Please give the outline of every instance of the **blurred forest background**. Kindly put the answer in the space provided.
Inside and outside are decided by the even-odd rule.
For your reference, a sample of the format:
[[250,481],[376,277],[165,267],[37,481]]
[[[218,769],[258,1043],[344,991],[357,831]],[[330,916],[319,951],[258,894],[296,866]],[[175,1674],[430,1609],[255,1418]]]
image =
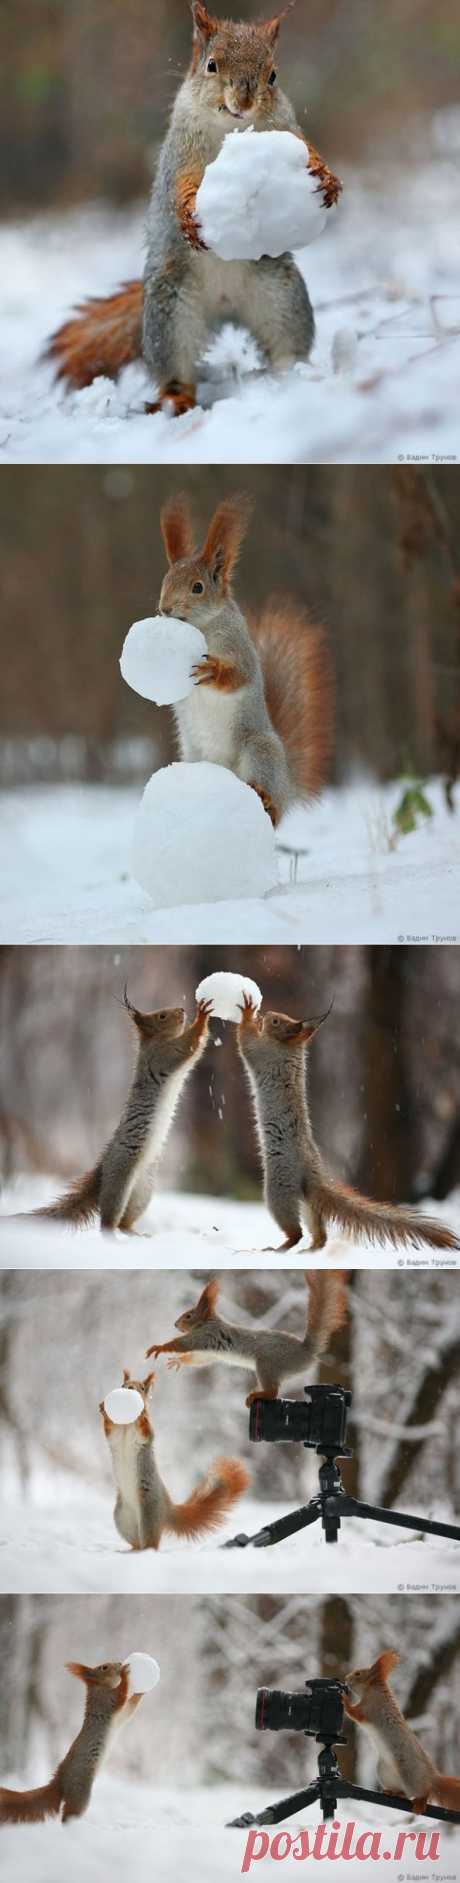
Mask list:
[[[116,1587],[120,1541],[113,1522],[114,1491],[111,1461],[98,1410],[101,1399],[121,1381],[123,1365],[138,1379],[157,1364],[151,1407],[159,1468],[175,1500],[188,1495],[198,1475],[204,1475],[216,1454],[243,1457],[250,1473],[250,1498],[290,1507],[318,1490],[318,1457],[300,1445],[253,1445],[249,1439],[245,1394],[254,1384],[254,1375],[216,1363],[207,1369],[168,1371],[165,1358],[146,1361],[146,1346],[172,1338],[177,1315],[196,1301],[206,1278],[201,1268],[189,1274],[175,1270],[121,1274],[6,1271],[0,1278],[0,1460],[4,1490],[3,1521],[8,1525],[8,1502],[21,1494],[32,1525],[36,1549],[39,1532],[46,1552],[47,1505],[52,1509],[62,1490],[66,1532],[73,1526],[78,1552],[83,1544],[85,1497],[99,1493],[97,1516],[109,1583]],[[286,1388],[289,1397],[302,1397],[304,1383],[339,1381],[354,1393],[347,1433],[354,1457],[343,1461],[343,1482],[353,1496],[458,1522],[460,1511],[460,1463],[458,1440],[460,1405],[460,1279],[443,1273],[413,1274],[384,1271],[362,1270],[349,1274],[347,1320],[332,1342],[318,1372],[308,1365]],[[286,1270],[226,1271],[221,1277],[218,1312],[233,1323],[266,1329],[287,1328],[301,1338],[307,1313],[307,1289],[302,1273]],[[39,1586],[53,1587],[55,1567],[50,1563]],[[299,1542],[299,1569],[306,1546]]]
[[[114,0],[20,0],[4,0],[0,16],[0,211],[3,215],[103,196],[117,206],[146,193],[174,94],[190,60],[191,24],[187,0]],[[281,81],[292,97],[300,120],[333,166],[365,155],[378,163],[408,151],[418,137],[425,152],[441,153],[458,133],[458,63],[460,52],[460,22],[450,0],[366,0],[308,0],[297,0],[296,10],[283,27],[279,63]],[[237,18],[252,19],[261,12],[250,0],[239,0],[233,11]]]
[[[317,1747],[300,1733],[258,1733],[253,1725],[256,1687],[263,1685],[300,1688],[308,1677],[343,1676],[350,1666],[369,1663],[386,1646],[402,1643],[402,1663],[392,1679],[398,1700],[440,1770],[458,1771],[459,1757],[457,1713],[460,1599],[418,1594],[340,1598],[271,1597],[135,1597],[4,1597],[0,1603],[1,1688],[0,1693],[0,1756],[2,1776],[46,1780],[75,1734],[82,1718],[82,1691],[63,1668],[68,1658],[91,1662],[126,1656],[136,1648],[151,1652],[161,1661],[161,1685],[143,1703],[127,1731],[116,1735],[109,1763],[119,1780],[144,1779],[146,1785],[186,1786],[237,1781],[242,1786],[241,1809],[251,1808],[251,1787],[270,1787],[273,1796],[311,1780],[317,1771]],[[375,1758],[367,1735],[347,1722],[348,1745],[340,1748],[339,1763],[348,1776],[375,1785]],[[446,1826],[442,1834],[447,1855],[449,1831]]]
[[[460,1067],[458,1050],[459,948],[397,946],[393,947],[226,947],[216,948],[4,947],[0,952],[0,1021],[2,1041],[0,1085],[0,1167],[4,1183],[26,1172],[47,1173],[62,1181],[89,1167],[119,1120],[130,1080],[135,1052],[134,1030],[121,1004],[125,981],[133,1002],[145,1010],[184,1001],[191,1016],[196,986],[204,975],[221,968],[253,976],[261,987],[265,1005],[303,1016],[319,1014],[334,999],[333,1011],[309,1053],[309,1082],[313,1125],[320,1145],[340,1177],[387,1201],[447,1197],[460,1181]],[[235,1047],[234,1027],[211,1021],[212,1041],[185,1089],[161,1165],[160,1187],[253,1200],[261,1195],[260,1162],[245,1075]]]
[[[245,467],[244,482],[256,505],[236,582],[243,606],[259,609],[271,592],[290,593],[327,627],[333,652],[337,690],[336,779],[364,767],[380,780],[397,777],[407,766],[444,776],[447,799],[453,809],[452,787],[460,768],[460,480],[444,468],[307,467]],[[243,481],[230,470],[126,467],[49,469],[44,477],[33,467],[19,467],[5,483],[0,524],[3,662],[0,719],[0,781],[6,786],[65,780],[141,781],[175,754],[173,716],[133,692],[120,677],[119,656],[130,622],[156,612],[166,562],[159,527],[159,507],[170,493],[185,488],[193,504],[199,541],[217,501]]]

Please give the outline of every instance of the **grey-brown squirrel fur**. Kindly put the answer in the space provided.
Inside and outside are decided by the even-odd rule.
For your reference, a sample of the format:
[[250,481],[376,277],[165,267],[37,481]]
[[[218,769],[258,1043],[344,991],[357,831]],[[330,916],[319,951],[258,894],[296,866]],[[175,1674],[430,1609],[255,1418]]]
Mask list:
[[[198,367],[213,332],[231,319],[251,330],[265,360],[274,370],[309,358],[314,336],[314,320],[308,293],[301,274],[290,254],[253,261],[223,261],[193,240],[194,196],[208,164],[214,162],[228,132],[234,130],[235,114],[243,129],[299,131],[293,108],[276,81],[270,85],[281,15],[264,24],[246,25],[214,19],[199,0],[191,0],[194,26],[192,66],[176,96],[166,137],[162,147],[147,216],[147,255],[144,278],[143,348],[145,363],[164,394],[184,386],[194,395]],[[188,236],[178,217],[178,186],[183,195],[190,188],[191,218]],[[216,74],[208,71],[209,60],[217,62]]]
[[[170,567],[160,588],[160,614],[192,623],[205,636],[206,654],[192,667],[193,689],[174,709],[181,759],[190,762],[206,761],[224,766],[257,791],[275,826],[294,801],[316,795],[326,775],[332,741],[333,687],[327,647],[322,632],[289,603],[269,608],[251,628],[233,595],[232,578],[252,507],[245,493],[235,493],[218,505],[201,549],[194,548],[194,534],[189,505],[183,495],[172,499],[161,510],[161,528]],[[265,680],[269,679],[269,707]]]
[[174,1504],[159,1473],[154,1449],[154,1433],[149,1410],[149,1401],[155,1376],[153,1371],[142,1381],[133,1379],[125,1368],[121,1385],[129,1390],[137,1390],[143,1401],[143,1409],[136,1420],[127,1425],[113,1423],[102,1401],[99,1409],[110,1450],[117,1494],[114,1512],[114,1521],[119,1533],[132,1549],[159,1549],[163,1531],[192,1538],[216,1528],[248,1483],[248,1474],[238,1460],[221,1458],[214,1461],[206,1478],[197,1485],[187,1500],[180,1504]]
[[0,1823],[39,1822],[50,1816],[61,1816],[62,1822],[70,1818],[82,1816],[88,1806],[95,1778],[108,1749],[113,1730],[130,1718],[143,1695],[129,1695],[129,1671],[120,1661],[91,1667],[78,1663],[68,1663],[69,1671],[85,1682],[86,1700],[83,1724],[48,1785],[21,1792],[0,1788]]
[[147,1350],[147,1357],[164,1353],[173,1356],[168,1363],[171,1367],[186,1365],[209,1365],[217,1361],[255,1371],[258,1385],[246,1398],[247,1406],[260,1395],[275,1398],[283,1382],[305,1371],[306,1366],[314,1366],[325,1351],[332,1335],[343,1323],[346,1313],[346,1274],[342,1271],[316,1271],[306,1271],[305,1278],[309,1285],[308,1312],[304,1336],[297,1336],[282,1329],[272,1330],[242,1326],[222,1319],[216,1311],[218,1284],[214,1277],[208,1281],[195,1307],[180,1314],[175,1324],[181,1331],[178,1336],[162,1344],[155,1344]]
[[138,1035],[138,1051],[134,1077],[121,1119],[97,1165],[62,1198],[34,1214],[75,1223],[87,1222],[98,1213],[103,1230],[119,1228],[130,1232],[149,1204],[153,1192],[159,1161],[175,1109],[187,1078],[203,1052],[207,1040],[209,1004],[200,1002],[191,1025],[186,1027],[184,1009],[178,1008],[143,1014],[131,1005],[125,992],[125,1005]]
[[297,1020],[278,1013],[257,1014],[250,1000],[245,995],[237,1035],[238,1047],[251,1088],[264,1171],[266,1204],[286,1237],[280,1252],[293,1248],[301,1239],[306,1226],[311,1231],[311,1250],[319,1250],[325,1246],[329,1227],[335,1222],[342,1230],[380,1244],[386,1240],[416,1247],[423,1243],[436,1248],[459,1249],[459,1240],[445,1225],[408,1208],[370,1201],[331,1176],[313,1136],[307,1100],[306,1055],[308,1046],[327,1015],[314,1022]]

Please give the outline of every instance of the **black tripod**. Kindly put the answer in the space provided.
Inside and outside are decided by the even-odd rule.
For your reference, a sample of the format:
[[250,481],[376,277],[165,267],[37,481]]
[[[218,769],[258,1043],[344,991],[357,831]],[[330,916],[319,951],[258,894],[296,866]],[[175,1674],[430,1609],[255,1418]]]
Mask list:
[[[324,1823],[335,1816],[338,1799],[352,1798],[379,1804],[385,1807],[413,1813],[413,1804],[405,1797],[376,1791],[355,1785],[344,1778],[340,1773],[333,1742],[324,1744],[318,1756],[318,1774],[316,1779],[305,1788],[279,1800],[255,1815],[247,1812],[230,1822],[230,1827],[242,1828],[275,1824],[319,1802]],[[460,1814],[427,1806],[420,1815],[441,1822],[460,1823]]]
[[[338,1420],[336,1432],[328,1431],[327,1436],[313,1439],[314,1448],[324,1461],[319,1467],[319,1491],[307,1504],[268,1524],[252,1536],[241,1532],[224,1544],[224,1548],[266,1547],[273,1545],[321,1520],[326,1543],[336,1543],[341,1525],[342,1517],[350,1515],[447,1538],[460,1542],[460,1527],[396,1512],[356,1499],[344,1490],[337,1458],[352,1458],[352,1450],[344,1442],[347,1412],[352,1395],[340,1388],[305,1388],[310,1395],[323,1393],[325,1406]],[[261,1397],[251,1407],[250,1436],[271,1437],[263,1429],[266,1407],[272,1417],[275,1403],[281,1413],[293,1403],[297,1419],[297,1402],[269,1402]],[[301,1431],[289,1429],[288,1438],[300,1438],[306,1449],[311,1448],[312,1441],[302,1436]],[[299,1401],[298,1409],[299,1417],[304,1418],[305,1410]]]

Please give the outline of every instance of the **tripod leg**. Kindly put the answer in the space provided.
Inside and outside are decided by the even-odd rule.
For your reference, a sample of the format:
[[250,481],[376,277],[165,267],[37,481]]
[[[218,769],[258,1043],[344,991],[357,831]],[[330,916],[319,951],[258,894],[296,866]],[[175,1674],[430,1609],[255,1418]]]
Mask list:
[[308,1506],[302,1507],[283,1518],[276,1520],[265,1526],[257,1533],[250,1537],[242,1532],[220,1547],[227,1549],[237,1547],[243,1548],[249,1545],[261,1548],[275,1544],[318,1521],[321,1514],[320,1501],[314,1498]]
[[360,1516],[366,1519],[375,1519],[392,1526],[406,1528],[452,1539],[460,1542],[460,1527],[436,1522],[423,1517],[412,1517],[404,1513],[394,1512],[387,1509],[362,1502],[344,1494],[341,1506],[345,1514]]
[[320,1794],[319,1782],[315,1780],[306,1788],[289,1796],[282,1798],[259,1813],[254,1815],[245,1813],[230,1822],[230,1828],[237,1827],[244,1828],[249,1825],[261,1825],[277,1823],[318,1801]]

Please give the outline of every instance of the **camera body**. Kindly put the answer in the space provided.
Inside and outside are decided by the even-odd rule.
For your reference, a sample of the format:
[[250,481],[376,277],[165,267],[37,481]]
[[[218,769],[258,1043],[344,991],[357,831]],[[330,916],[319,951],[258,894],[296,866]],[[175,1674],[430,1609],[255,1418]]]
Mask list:
[[254,1400],[250,1410],[249,1437],[254,1442],[296,1441],[315,1449],[318,1453],[345,1456],[350,1455],[345,1443],[348,1409],[351,1403],[352,1394],[340,1385],[318,1385],[304,1386],[305,1400],[269,1399],[259,1398]]
[[291,1693],[283,1690],[258,1689],[256,1700],[255,1724],[258,1730],[283,1730],[300,1731],[324,1743],[346,1743],[346,1737],[343,1732],[343,1696],[348,1690],[346,1684],[334,1679],[314,1679],[305,1683],[305,1690]]

